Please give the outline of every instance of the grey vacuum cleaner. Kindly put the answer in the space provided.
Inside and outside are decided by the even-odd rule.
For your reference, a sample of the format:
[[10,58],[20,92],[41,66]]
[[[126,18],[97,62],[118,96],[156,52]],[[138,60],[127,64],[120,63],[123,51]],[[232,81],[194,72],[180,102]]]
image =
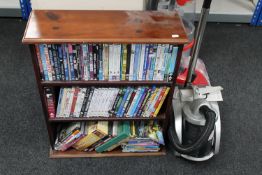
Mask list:
[[194,161],[204,161],[209,159],[219,152],[221,133],[221,125],[218,101],[222,101],[222,97],[221,93],[222,87],[218,86],[217,87],[207,86],[202,87],[198,86],[193,86],[192,83],[195,77],[195,69],[203,35],[205,29],[207,16],[208,16],[211,2],[211,0],[204,0],[200,18],[195,37],[195,44],[192,49],[191,56],[185,87],[181,88],[176,87],[172,102],[172,111],[173,113],[170,118],[170,124],[168,132],[169,139],[175,151],[175,156],[180,156],[186,159]]

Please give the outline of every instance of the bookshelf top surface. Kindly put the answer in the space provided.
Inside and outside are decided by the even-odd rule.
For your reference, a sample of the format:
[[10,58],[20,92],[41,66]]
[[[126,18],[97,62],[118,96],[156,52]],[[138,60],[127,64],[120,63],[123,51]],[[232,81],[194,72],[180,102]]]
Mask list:
[[186,34],[180,18],[176,12],[142,11],[95,11],[57,10],[33,10],[27,24],[23,39],[23,43],[29,44],[38,43],[81,43],[85,42],[96,43],[156,43],[183,44],[188,42]]

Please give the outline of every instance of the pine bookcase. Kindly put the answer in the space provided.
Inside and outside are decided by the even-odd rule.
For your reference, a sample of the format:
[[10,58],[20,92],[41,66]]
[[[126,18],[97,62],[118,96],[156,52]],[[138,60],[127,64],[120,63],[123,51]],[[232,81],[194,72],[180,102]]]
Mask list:
[[[50,158],[94,157],[130,156],[150,156],[165,155],[167,150],[163,147],[160,152],[148,153],[122,153],[120,149],[105,153],[87,152],[81,152],[74,150],[70,150],[63,152],[53,150],[54,143],[56,135],[56,125],[62,122],[108,120],[112,121],[117,120],[159,120],[163,126],[163,131],[166,139],[166,135],[169,121],[169,117],[174,89],[176,85],[175,81],[178,74],[183,47],[188,41],[183,24],[179,16],[176,12],[140,11],[95,11],[51,10],[33,10],[30,15],[22,41],[24,44],[28,44],[30,48],[35,75],[41,100],[50,143]],[[37,57],[36,53],[35,44],[41,44],[44,43],[48,44],[75,43],[102,43],[133,44],[172,44],[178,46],[178,51],[174,73],[170,82],[163,81],[85,81],[81,80],[77,81],[45,81],[41,80]],[[161,110],[163,112],[155,118],[142,118],[138,116],[133,118],[119,118],[115,117],[103,118],[99,117],[95,118],[54,118],[50,119],[48,116],[47,104],[44,92],[44,87],[48,87],[55,88],[71,86],[90,87],[90,86],[105,87],[144,86],[144,85],[153,86],[170,86],[170,91]]]

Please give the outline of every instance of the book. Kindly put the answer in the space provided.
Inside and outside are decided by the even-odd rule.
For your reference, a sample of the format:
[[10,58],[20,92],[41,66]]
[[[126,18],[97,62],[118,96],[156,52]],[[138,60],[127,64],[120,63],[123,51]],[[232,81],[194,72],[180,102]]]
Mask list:
[[74,122],[64,125],[60,125],[58,128],[57,136],[54,147],[55,150],[64,151],[71,147],[74,144],[78,141],[80,140],[83,135],[81,131],[83,131],[81,126],[83,126],[84,125],[79,122]]
[[118,124],[117,136],[114,137],[108,141],[96,148],[95,150],[99,153],[109,150],[111,151],[112,150],[118,146],[120,145],[118,144],[124,141],[128,141],[127,140],[130,136],[130,123],[127,121],[126,121]]
[[56,111],[55,110],[55,99],[53,94],[54,94],[53,90],[50,88],[45,88],[45,92],[47,107],[48,114],[49,118],[55,118]]
[[103,138],[107,135],[108,135],[108,122],[106,121],[99,121],[97,122],[89,122],[85,123],[85,130],[83,134],[84,134],[84,137],[73,145],[72,147],[80,151],[83,151],[98,141]]

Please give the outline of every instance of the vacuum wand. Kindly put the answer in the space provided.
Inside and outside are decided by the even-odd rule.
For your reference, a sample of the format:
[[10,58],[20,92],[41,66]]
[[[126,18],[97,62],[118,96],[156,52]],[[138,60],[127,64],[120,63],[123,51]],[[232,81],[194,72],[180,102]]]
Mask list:
[[201,46],[202,40],[206,25],[207,18],[209,14],[209,11],[212,0],[204,0],[198,25],[196,32],[195,39],[195,43],[192,49],[190,62],[189,63],[189,67],[187,76],[186,81],[185,87],[189,87],[191,84],[193,80],[193,77],[195,70],[198,57],[200,48]]

